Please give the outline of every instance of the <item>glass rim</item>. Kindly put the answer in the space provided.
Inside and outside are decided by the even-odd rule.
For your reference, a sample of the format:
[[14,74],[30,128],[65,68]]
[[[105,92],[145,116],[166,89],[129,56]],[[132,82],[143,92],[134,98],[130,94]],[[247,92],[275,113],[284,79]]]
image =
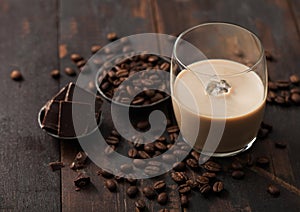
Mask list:
[[[254,33],[247,29],[243,27],[236,24],[229,23],[225,22],[207,22],[209,23],[205,23],[197,25],[193,27],[189,28],[181,33],[180,34],[176,39],[173,49],[172,54],[175,58],[177,62],[187,70],[191,71],[189,67],[180,60],[177,55],[177,48],[180,41],[180,40],[184,40],[183,36],[192,31],[196,29],[204,26],[215,25],[226,25],[232,27],[238,28],[238,29],[249,33],[257,42],[260,53],[258,58],[253,65],[242,71],[238,73],[230,74],[217,74],[217,76],[226,76],[230,77],[231,76],[235,76],[247,73],[252,71],[260,64],[264,57],[264,49],[258,37]],[[200,75],[211,76],[213,76],[211,74],[199,73]],[[221,59],[219,58],[213,58],[216,59]],[[209,59],[210,58],[206,59],[209,60]]]

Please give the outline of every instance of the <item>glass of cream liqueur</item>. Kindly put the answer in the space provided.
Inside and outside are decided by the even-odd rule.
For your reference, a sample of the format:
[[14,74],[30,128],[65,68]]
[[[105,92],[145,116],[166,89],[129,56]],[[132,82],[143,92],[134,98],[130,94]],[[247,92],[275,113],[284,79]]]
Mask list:
[[206,23],[187,30],[180,35],[175,42],[171,62],[171,86],[172,102],[175,116],[179,126],[182,137],[188,143],[197,151],[205,155],[219,157],[231,156],[246,150],[251,147],[255,140],[262,121],[265,107],[267,88],[267,70],[265,57],[263,48],[258,38],[251,32],[239,26],[226,23]]

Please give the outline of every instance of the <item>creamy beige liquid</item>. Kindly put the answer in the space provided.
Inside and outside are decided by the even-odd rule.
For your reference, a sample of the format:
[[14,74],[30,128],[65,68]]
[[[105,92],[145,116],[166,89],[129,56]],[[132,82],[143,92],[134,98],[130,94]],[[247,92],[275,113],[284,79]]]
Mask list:
[[[176,118],[181,130],[181,132],[186,141],[191,143],[195,149],[201,151],[205,145],[204,151],[208,152],[223,153],[237,151],[244,148],[248,144],[255,139],[261,123],[263,116],[265,104],[265,95],[263,83],[257,74],[253,71],[237,74],[249,68],[242,64],[228,60],[214,59],[194,63],[187,67],[191,70],[184,70],[179,73],[174,83],[172,100]],[[224,79],[231,87],[228,93],[217,96],[208,95],[206,91],[206,87],[213,74],[222,75],[232,75],[230,76],[221,76],[220,79]],[[195,135],[195,125],[198,129]],[[220,129],[225,131],[221,135]],[[208,137],[210,131],[211,135]],[[196,142],[194,143],[196,137]]]

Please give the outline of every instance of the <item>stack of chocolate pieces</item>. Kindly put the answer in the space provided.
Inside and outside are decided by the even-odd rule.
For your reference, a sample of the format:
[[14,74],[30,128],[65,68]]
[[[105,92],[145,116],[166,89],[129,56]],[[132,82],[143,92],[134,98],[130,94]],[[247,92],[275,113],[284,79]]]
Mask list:
[[[101,110],[102,101],[99,97],[90,92],[83,89],[73,83],[70,83],[63,88],[50,100],[46,103],[43,117],[41,117],[42,122],[42,128],[48,132],[56,135],[62,138],[73,138],[87,134],[97,127],[96,123],[98,124],[100,119],[101,113],[100,108]],[[76,93],[73,99],[74,89]],[[96,108],[93,113],[92,108]],[[76,132],[75,133],[74,124],[76,128]]]

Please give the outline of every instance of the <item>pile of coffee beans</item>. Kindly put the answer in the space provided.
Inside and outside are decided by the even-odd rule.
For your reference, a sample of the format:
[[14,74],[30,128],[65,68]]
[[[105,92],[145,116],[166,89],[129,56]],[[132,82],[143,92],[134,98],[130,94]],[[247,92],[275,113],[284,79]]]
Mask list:
[[285,80],[269,81],[268,84],[268,89],[269,89],[267,97],[267,102],[271,104],[275,104],[285,106],[296,105],[300,105],[300,78],[297,74],[294,74],[290,75],[289,80]]
[[[142,53],[144,54],[137,55],[124,59],[110,69],[103,72],[104,74],[100,76],[99,80],[100,84],[99,87],[103,94],[110,99],[114,96],[115,100],[113,101],[119,102],[124,104],[141,105],[148,105],[154,103],[163,99],[167,97],[166,93],[169,89],[169,78],[167,78],[162,74],[158,71],[154,70],[170,71],[170,64],[168,60],[164,58],[151,54]],[[130,82],[129,79],[124,87],[121,83],[129,78],[130,76]],[[118,88],[120,91],[116,97],[115,95]],[[135,74],[141,71],[144,73],[136,75]],[[157,89],[149,89],[154,87]],[[135,93],[140,93],[136,96]]]

